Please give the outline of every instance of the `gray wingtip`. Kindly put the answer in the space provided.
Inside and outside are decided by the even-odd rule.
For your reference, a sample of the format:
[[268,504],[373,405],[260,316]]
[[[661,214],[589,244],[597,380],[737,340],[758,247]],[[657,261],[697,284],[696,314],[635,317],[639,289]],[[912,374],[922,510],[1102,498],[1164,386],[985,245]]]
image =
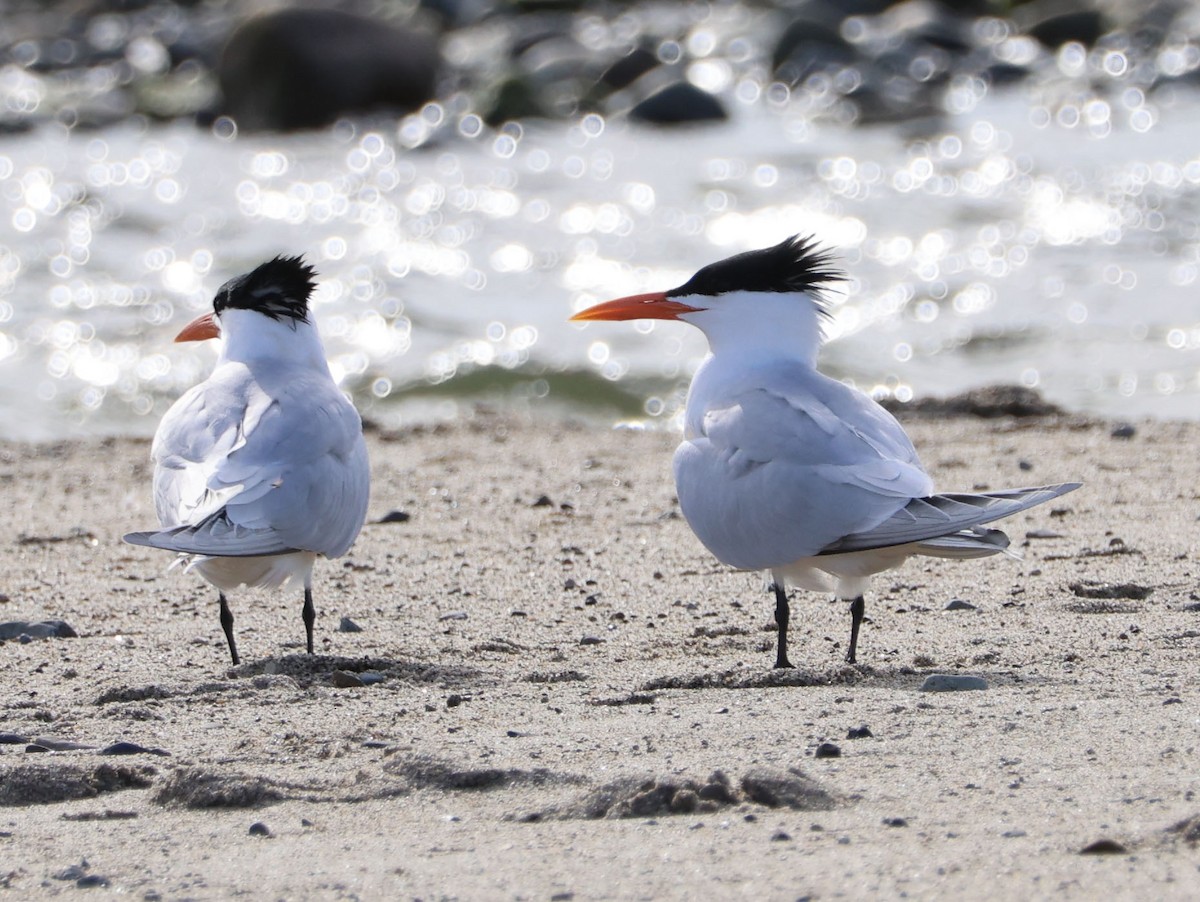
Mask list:
[[154,541],[155,532],[142,532],[133,532],[125,534],[122,538],[123,542],[130,544],[151,547],[156,547]]

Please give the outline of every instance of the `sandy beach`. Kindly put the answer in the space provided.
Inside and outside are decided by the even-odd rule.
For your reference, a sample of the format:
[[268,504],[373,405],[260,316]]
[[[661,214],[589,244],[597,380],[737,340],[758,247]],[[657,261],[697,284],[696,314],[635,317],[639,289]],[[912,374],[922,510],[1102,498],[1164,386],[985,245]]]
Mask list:
[[[212,589],[153,550],[121,544],[122,533],[153,525],[148,442],[125,440],[0,447],[0,475],[9,513],[0,527],[0,622],[65,621],[75,637],[15,638],[0,646],[0,895],[16,899],[76,893],[139,899],[471,899],[1194,898],[1200,881],[1200,755],[1197,750],[1200,615],[1197,520],[1200,509],[1200,424],[1141,422],[1114,435],[1114,423],[1070,417],[908,419],[905,423],[941,491],[1083,481],[1084,489],[1003,522],[1023,560],[915,561],[874,581],[856,667],[842,662],[850,622],[845,606],[803,591],[793,596],[792,671],[773,672],[774,609],[762,577],[717,565],[680,518],[669,471],[675,435],[481,412],[460,424],[369,437],[374,482],[369,523],[347,558],[318,564],[316,655],[303,655],[300,593],[244,593],[231,599],[243,665],[231,668]],[[921,692],[931,673],[983,677],[983,691]]]

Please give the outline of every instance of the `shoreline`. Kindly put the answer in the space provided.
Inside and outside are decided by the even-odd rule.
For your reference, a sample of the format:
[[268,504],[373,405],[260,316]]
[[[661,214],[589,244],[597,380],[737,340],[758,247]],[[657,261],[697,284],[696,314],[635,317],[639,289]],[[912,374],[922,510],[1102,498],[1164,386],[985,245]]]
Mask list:
[[[1193,735],[1197,697],[1197,515],[1200,511],[1199,423],[1145,421],[1119,439],[1111,422],[1080,417],[903,419],[940,491],[1082,480],[1080,491],[1002,522],[1024,560],[915,561],[873,580],[857,667],[841,662],[848,613],[814,592],[793,594],[793,673],[773,673],[773,609],[761,576],[730,571],[709,556],[680,519],[669,472],[675,434],[479,412],[468,421],[368,435],[374,481],[368,526],[346,558],[317,564],[317,655],[303,655],[299,594],[243,593],[231,598],[244,664],[230,668],[211,588],[169,566],[171,556],[120,544],[120,534],[152,523],[147,440],[0,443],[0,472],[15,513],[0,536],[0,621],[65,620],[79,636],[3,643],[4,733],[93,747],[35,754],[22,743],[0,744],[0,846],[8,863],[4,886],[31,897],[89,885],[146,898],[224,898],[238,892],[295,898],[395,897],[534,898],[922,896],[1184,898],[1190,889],[1196,837],[1170,827],[1200,814]],[[932,673],[982,676],[986,691],[920,692]],[[143,747],[142,754],[99,755],[118,741]],[[333,672],[382,680],[340,688]],[[822,743],[837,745],[839,756],[816,757]],[[363,631],[338,631],[345,616]],[[956,598],[974,609],[944,610]]]

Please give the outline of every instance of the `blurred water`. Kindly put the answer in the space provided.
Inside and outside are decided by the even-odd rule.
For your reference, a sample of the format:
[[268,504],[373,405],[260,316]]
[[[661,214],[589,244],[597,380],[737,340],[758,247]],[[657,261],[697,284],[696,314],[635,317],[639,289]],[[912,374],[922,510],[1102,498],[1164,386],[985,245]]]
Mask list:
[[867,389],[905,399],[997,382],[1031,385],[1070,409],[1119,416],[1200,416],[1200,228],[1200,101],[1187,91],[1150,97],[1133,88],[1110,96],[1035,102],[1022,93],[980,95],[917,138],[909,126],[844,127],[821,124],[783,100],[748,96],[727,125],[666,132],[590,117],[493,131],[435,105],[402,122],[346,123],[316,135],[246,137],[179,124],[80,132],[53,125],[0,139],[0,436],[46,440],[86,433],[150,434],[168,403],[207,372],[213,348],[171,344],[180,324],[207,307],[218,284],[278,253],[304,253],[321,274],[314,305],[336,376],[368,416],[386,424],[453,415],[478,396],[667,421],[678,412],[687,377],[705,351],[701,336],[680,324],[567,324],[571,311],[608,296],[678,284],[702,264],[803,231],[836,248],[853,279],[834,300],[834,323],[823,366]]

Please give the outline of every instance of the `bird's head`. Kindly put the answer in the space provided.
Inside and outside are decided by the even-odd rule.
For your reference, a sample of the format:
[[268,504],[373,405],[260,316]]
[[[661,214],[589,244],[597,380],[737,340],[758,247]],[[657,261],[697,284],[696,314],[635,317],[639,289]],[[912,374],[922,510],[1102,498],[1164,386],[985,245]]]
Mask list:
[[273,321],[295,325],[308,320],[308,303],[315,286],[315,270],[299,256],[292,257],[278,256],[247,273],[229,280],[218,289],[213,301],[213,310],[190,321],[176,337],[177,342],[204,340],[221,336],[229,311],[249,311],[266,317]]
[[715,352],[722,346],[745,345],[751,348],[780,343],[811,347],[813,355],[820,340],[819,316],[826,314],[823,295],[830,284],[846,279],[834,266],[831,255],[817,246],[813,238],[796,235],[772,247],[741,253],[704,267],[683,284],[670,290],[632,295],[592,306],[570,317],[572,321],[656,319],[685,321],[703,330]]

